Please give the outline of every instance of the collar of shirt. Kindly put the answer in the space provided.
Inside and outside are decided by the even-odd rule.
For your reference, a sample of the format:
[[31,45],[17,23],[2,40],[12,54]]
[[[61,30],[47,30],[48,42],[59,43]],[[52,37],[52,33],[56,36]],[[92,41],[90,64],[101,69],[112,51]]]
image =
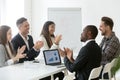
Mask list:
[[29,38],[28,35],[26,39],[20,32],[19,34],[22,38],[22,39],[26,41],[27,40],[28,42]]
[[27,35],[26,39],[21,33],[19,33],[22,38],[24,41],[28,50],[30,49],[29,46],[29,42],[28,44],[29,37]]
[[95,41],[95,39],[90,39],[86,41],[83,46],[87,45],[87,43],[89,43],[91,41]]
[[115,33],[113,31],[109,37],[104,37],[105,40],[110,40],[114,35],[115,37]]

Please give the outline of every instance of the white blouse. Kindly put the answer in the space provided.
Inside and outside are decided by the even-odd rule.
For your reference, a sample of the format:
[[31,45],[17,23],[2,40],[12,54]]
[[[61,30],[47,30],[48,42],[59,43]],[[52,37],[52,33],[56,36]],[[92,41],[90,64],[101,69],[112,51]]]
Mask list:
[[54,38],[52,36],[51,39],[53,44],[50,49],[45,38],[42,34],[39,39],[41,41],[43,41],[43,45],[44,44],[42,48],[40,49],[40,53],[36,59],[40,59],[43,58],[43,50],[56,49],[60,48],[59,47],[59,45],[56,45],[54,42]]

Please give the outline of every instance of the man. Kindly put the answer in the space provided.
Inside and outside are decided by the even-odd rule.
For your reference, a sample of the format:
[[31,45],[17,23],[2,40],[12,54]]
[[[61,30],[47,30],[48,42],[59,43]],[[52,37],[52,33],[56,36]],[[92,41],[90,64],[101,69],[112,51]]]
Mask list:
[[99,67],[100,66],[101,56],[101,50],[97,43],[95,41],[96,35],[97,37],[98,32],[97,28],[93,25],[89,25],[85,27],[81,35],[81,41],[84,42],[85,42],[85,46],[83,46],[79,52],[79,53],[76,59],[74,61],[73,57],[73,53],[69,48],[65,48],[64,51],[66,52],[63,52],[67,54],[65,55],[61,54],[64,58],[65,56],[64,60],[64,63],[66,67],[70,72],[74,72],[76,73],[75,75],[76,79],[74,80],[88,80],[88,78],[92,69],[96,67]]
[[27,60],[32,61],[30,60],[34,60],[35,57],[37,57],[40,51],[40,49],[43,45],[43,42],[39,41],[37,41],[34,45],[32,36],[28,35],[29,31],[29,24],[26,18],[22,17],[23,18],[18,19],[16,23],[17,26],[19,30],[19,33],[11,40],[13,41],[11,41],[16,52],[18,49],[18,48],[23,47],[21,46],[26,45],[26,48],[24,52],[26,55],[26,57],[19,60],[20,63],[26,61]]
[[102,50],[102,59],[101,64],[104,65],[112,61],[118,54],[116,54],[117,51],[119,47],[119,41],[115,34],[112,30],[113,30],[113,26],[114,24],[112,19],[108,17],[102,17],[101,20],[100,28],[99,28],[101,32],[102,35],[104,36],[100,45],[100,46]]

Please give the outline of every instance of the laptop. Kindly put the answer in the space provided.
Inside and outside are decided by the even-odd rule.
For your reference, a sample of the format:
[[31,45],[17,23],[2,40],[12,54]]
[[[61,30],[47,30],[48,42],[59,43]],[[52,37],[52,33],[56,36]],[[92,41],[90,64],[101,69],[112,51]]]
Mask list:
[[46,66],[47,65],[61,65],[61,60],[60,55],[58,49],[52,49],[50,50],[44,50],[43,53]]

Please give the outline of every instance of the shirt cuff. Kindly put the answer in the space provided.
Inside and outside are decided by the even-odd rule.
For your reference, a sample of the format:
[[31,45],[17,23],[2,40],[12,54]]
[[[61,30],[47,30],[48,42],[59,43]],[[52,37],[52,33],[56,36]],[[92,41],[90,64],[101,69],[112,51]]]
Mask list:
[[11,59],[10,58],[7,62],[8,65],[10,65],[14,64],[14,61]]
[[51,48],[52,49],[60,48],[59,47],[59,45],[56,45],[54,42]]
[[64,63],[65,63],[70,60],[67,58],[67,55],[64,59]]
[[33,49],[37,52],[41,51],[39,50],[38,50],[33,47]]

